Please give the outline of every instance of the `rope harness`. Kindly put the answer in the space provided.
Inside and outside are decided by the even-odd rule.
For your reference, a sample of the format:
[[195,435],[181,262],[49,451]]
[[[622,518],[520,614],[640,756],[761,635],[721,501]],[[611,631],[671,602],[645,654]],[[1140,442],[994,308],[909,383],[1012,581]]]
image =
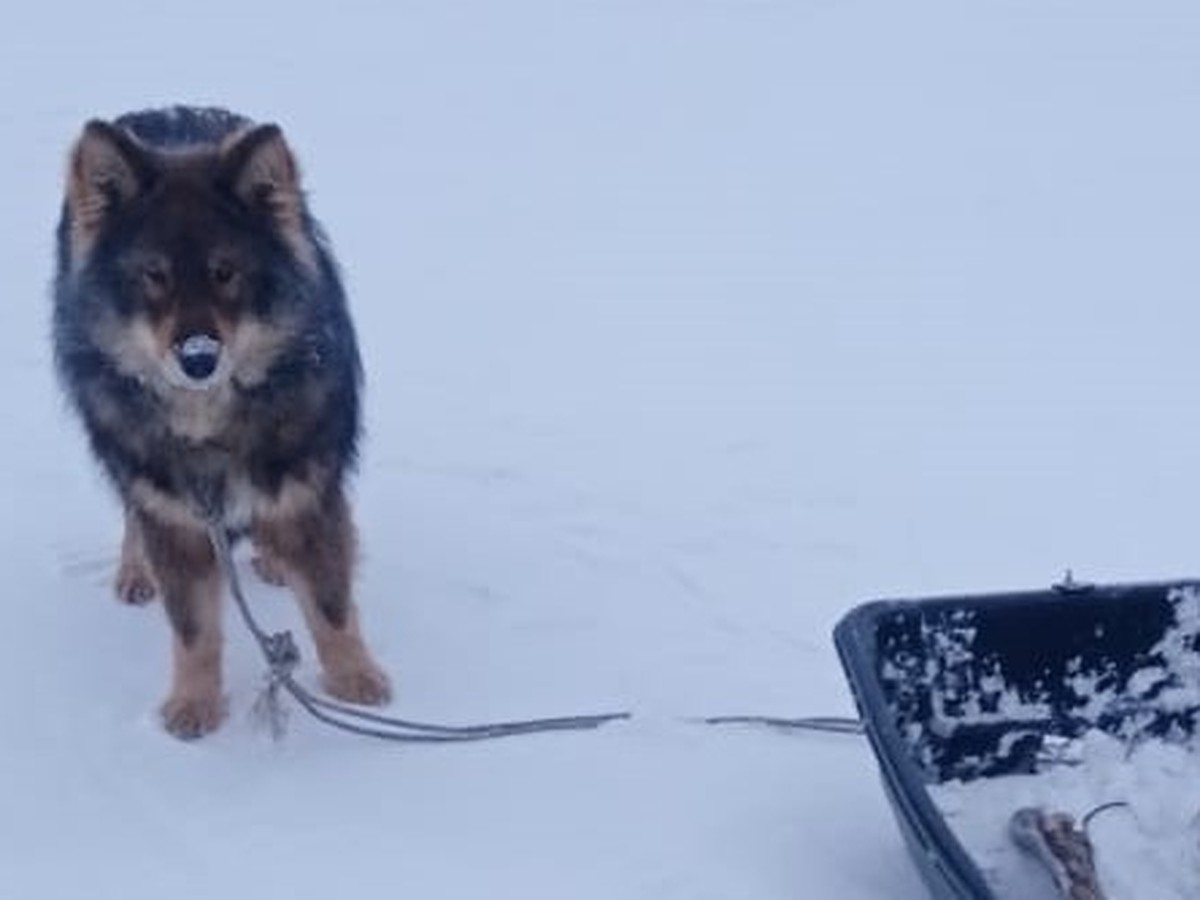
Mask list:
[[[266,724],[276,739],[281,738],[286,730],[287,714],[279,692],[286,692],[312,717],[335,728],[358,735],[406,743],[454,743],[487,740],[540,733],[593,730],[611,722],[632,720],[632,712],[622,712],[510,721],[472,725],[452,726],[419,722],[381,715],[353,705],[330,700],[314,693],[295,679],[294,672],[302,657],[291,631],[268,632],[261,627],[251,611],[235,567],[228,534],[220,522],[209,519],[208,531],[218,565],[227,582],[242,619],[260,649],[268,667],[266,687],[254,706],[254,715]],[[782,730],[798,730],[861,735],[863,725],[856,719],[831,717],[783,718],[739,715],[706,717],[687,721],[710,726],[757,725]]]

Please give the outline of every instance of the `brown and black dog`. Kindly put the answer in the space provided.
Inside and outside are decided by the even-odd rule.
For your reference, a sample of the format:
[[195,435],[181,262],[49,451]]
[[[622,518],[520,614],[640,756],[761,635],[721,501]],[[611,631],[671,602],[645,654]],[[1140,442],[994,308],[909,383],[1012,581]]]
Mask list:
[[328,242],[307,208],[294,158],[280,130],[219,109],[176,107],[87,123],[71,154],[57,246],[54,335],[57,368],[96,455],[124,502],[126,524],[116,591],[123,601],[140,604],[161,593],[174,635],[174,679],[161,713],[167,730],[189,739],[215,730],[224,715],[220,577],[206,529],[214,521],[233,537],[250,536],[262,575],[289,585],[300,599],[331,694],[356,703],[381,704],[391,695],[388,680],[364,645],[351,592],[355,534],[343,484],[355,460],[360,424],[361,366],[345,295]]

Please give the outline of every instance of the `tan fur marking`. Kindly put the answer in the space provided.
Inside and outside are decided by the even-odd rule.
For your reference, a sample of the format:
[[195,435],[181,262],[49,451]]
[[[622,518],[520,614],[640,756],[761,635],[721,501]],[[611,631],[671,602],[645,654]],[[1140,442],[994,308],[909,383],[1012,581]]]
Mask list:
[[[259,494],[254,497],[254,514],[259,522],[277,522],[286,523],[304,515],[319,514],[320,493],[325,481],[322,473],[309,481],[286,478],[274,498]],[[256,541],[256,555],[253,560],[255,571],[264,582],[277,586],[283,586],[289,583],[289,572],[287,566],[271,548]]]
[[370,705],[383,705],[391,699],[391,687],[388,677],[372,658],[362,638],[359,627],[357,610],[351,608],[345,629],[336,629],[330,626],[316,609],[310,594],[298,588],[304,612],[324,671],[324,684],[329,693],[348,702]]
[[[352,568],[356,545],[354,529],[344,500],[339,495],[330,508],[302,508],[291,515],[257,516],[252,531],[256,545],[278,563],[286,581],[296,594],[310,631],[324,672],[326,688],[332,695],[351,702],[374,705],[387,703],[391,696],[391,687],[386,675],[373,659],[361,635],[357,608],[350,595]],[[330,621],[330,604],[339,611],[343,621]],[[303,501],[303,492],[297,491],[287,505]],[[286,508],[282,502],[276,511]]]
[[157,335],[145,319],[135,318],[127,324],[117,322],[114,317],[94,324],[98,340],[106,349],[109,356],[115,363],[121,374],[144,381],[161,381],[162,352]]
[[216,729],[225,716],[226,704],[222,693],[220,603],[219,587],[215,580],[208,579],[197,586],[193,608],[199,628],[198,637],[187,647],[177,636],[173,643],[173,677],[171,691],[161,708],[164,725],[171,734],[184,739],[198,738]]
[[292,522],[304,516],[319,515],[321,496],[325,488],[327,474],[322,471],[315,471],[305,482],[291,477],[284,480],[277,494],[273,498],[262,495],[256,497],[254,511],[256,516],[265,521],[284,523]]
[[149,481],[142,479],[135,479],[129,487],[129,498],[134,504],[165,524],[173,527],[202,530],[205,526],[202,520],[195,515],[187,504],[155,488]]
[[142,507],[133,511],[139,518],[146,555],[162,593],[164,607],[172,624],[173,636],[173,675],[171,691],[160,709],[164,725],[171,734],[184,739],[197,738],[217,728],[224,715],[221,663],[222,643],[220,573],[204,528],[163,520],[155,511]]
[[115,590],[118,598],[121,602],[131,605],[143,605],[152,601],[158,592],[152,571],[146,558],[141,527],[136,516],[126,511],[124,532],[121,549],[121,556],[115,583]]
[[235,399],[232,385],[223,382],[204,391],[190,391],[185,388],[172,388],[168,409],[168,421],[171,432],[199,443],[218,434],[227,422]]
[[243,387],[256,387],[264,382],[268,372],[277,359],[281,351],[296,340],[296,328],[276,321],[265,323],[247,317],[236,328],[230,329],[227,350],[230,360],[232,376]]

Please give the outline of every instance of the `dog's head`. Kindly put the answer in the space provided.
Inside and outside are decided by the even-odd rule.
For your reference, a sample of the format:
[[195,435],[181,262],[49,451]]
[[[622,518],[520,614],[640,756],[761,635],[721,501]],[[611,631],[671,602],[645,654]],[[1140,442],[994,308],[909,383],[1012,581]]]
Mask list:
[[309,226],[296,163],[277,125],[252,126],[235,132],[219,144],[163,150],[149,147],[118,126],[95,120],[87,125],[70,155],[62,249],[66,267],[87,293],[104,299],[90,310],[98,342],[123,372],[168,388],[206,389],[232,380],[251,385],[261,379],[295,327],[294,298],[318,273],[318,249]]

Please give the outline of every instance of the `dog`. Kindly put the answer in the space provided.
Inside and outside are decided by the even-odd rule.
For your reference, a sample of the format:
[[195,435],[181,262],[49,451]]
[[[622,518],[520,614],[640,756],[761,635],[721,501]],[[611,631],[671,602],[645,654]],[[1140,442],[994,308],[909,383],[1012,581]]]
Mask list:
[[173,633],[173,680],[160,714],[167,732],[183,739],[197,738],[218,728],[227,710],[222,683],[221,578],[208,527],[252,540],[258,573],[291,588],[301,604],[330,694],[350,702],[378,705],[390,700],[390,682],[365,645],[351,591],[356,535],[344,485],[355,464],[360,428],[361,363],[345,294],[329,241],[308,208],[294,156],[280,128],[216,108],[176,107],[87,122],[70,153],[57,240],[53,335],[57,371],[96,457],[124,505],[124,534],[116,582],[119,600],[138,605],[160,595]]

